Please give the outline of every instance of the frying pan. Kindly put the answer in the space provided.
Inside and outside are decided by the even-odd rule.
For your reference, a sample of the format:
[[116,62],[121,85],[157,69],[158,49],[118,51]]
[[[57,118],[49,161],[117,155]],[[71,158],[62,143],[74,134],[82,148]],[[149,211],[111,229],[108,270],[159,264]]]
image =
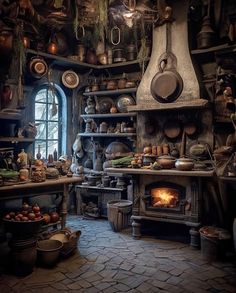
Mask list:
[[192,120],[187,121],[184,125],[184,130],[186,134],[186,135],[191,136],[195,135],[196,134],[198,129],[197,124],[197,122]]
[[170,139],[174,139],[178,137],[180,135],[181,131],[181,124],[179,120],[177,119],[170,119],[166,121],[163,127],[163,130],[166,137]]
[[[181,93],[183,89],[183,81],[181,77],[177,71],[175,69],[174,63],[176,63],[176,59],[175,55],[169,52],[165,57],[160,60],[159,65],[159,71],[153,78],[151,82],[151,93],[154,98],[159,102],[163,103],[167,103],[175,101],[179,96]],[[167,67],[168,63],[171,58],[171,63],[168,69]]]

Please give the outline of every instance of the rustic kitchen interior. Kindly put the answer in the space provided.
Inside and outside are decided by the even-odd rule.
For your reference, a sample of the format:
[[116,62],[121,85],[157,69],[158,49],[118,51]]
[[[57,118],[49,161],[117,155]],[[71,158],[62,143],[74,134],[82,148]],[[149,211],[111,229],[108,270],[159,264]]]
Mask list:
[[[210,261],[229,256],[231,261],[235,258],[236,240],[236,201],[235,197],[236,181],[236,82],[235,78],[236,22],[236,7],[234,1],[206,0],[100,0],[48,1],[21,0],[17,1],[0,1],[0,143],[0,174],[1,242],[8,244],[14,275],[28,275],[32,273],[37,261],[47,265],[55,265],[59,260],[44,256],[46,252],[53,250],[69,259],[76,250],[84,230],[73,231],[66,225],[72,214],[79,221],[108,221],[112,233],[121,233],[125,229],[130,229],[129,235],[138,242],[143,236],[158,237],[160,226],[169,240],[182,230],[191,249],[202,250],[202,258]],[[31,258],[30,264],[23,259],[30,254]]]

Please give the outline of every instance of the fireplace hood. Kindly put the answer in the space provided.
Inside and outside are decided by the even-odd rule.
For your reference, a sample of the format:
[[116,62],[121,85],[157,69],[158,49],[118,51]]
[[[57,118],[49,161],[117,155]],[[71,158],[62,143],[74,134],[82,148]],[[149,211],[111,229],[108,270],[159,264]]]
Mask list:
[[199,84],[192,62],[189,50],[188,41],[188,26],[187,19],[189,0],[178,0],[176,1],[171,1],[171,5],[173,14],[173,20],[170,24],[170,35],[169,39],[171,43],[171,52],[176,56],[176,66],[175,68],[177,72],[181,77],[183,82],[181,93],[175,101],[164,103],[157,101],[153,96],[151,92],[151,84],[153,79],[159,71],[159,67],[160,59],[166,51],[167,43],[166,30],[167,22],[158,24],[153,30],[153,42],[152,51],[149,63],[138,88],[136,96],[136,105],[129,107],[129,111],[145,111],[156,110],[171,109],[200,108],[205,106],[209,103],[207,100],[200,98],[200,89]]

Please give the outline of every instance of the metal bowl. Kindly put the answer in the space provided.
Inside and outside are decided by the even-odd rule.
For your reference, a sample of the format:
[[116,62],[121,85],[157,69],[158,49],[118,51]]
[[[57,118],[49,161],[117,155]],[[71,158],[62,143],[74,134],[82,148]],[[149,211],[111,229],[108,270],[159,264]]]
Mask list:
[[118,97],[117,101],[116,106],[119,112],[123,113],[128,112],[128,108],[126,107],[133,105],[137,104],[136,103],[135,100],[132,96],[128,95],[124,94],[126,95],[122,95]]

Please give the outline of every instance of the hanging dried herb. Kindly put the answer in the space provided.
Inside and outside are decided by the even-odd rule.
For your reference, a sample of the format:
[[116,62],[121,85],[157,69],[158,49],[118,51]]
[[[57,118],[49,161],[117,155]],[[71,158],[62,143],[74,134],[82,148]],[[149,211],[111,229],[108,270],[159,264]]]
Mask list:
[[63,0],[54,0],[54,7],[57,8],[61,8],[63,5]]
[[107,0],[99,0],[98,6],[99,8],[99,21],[98,25],[99,33],[99,39],[104,42],[105,40],[105,36],[107,35],[108,27],[108,4]]

